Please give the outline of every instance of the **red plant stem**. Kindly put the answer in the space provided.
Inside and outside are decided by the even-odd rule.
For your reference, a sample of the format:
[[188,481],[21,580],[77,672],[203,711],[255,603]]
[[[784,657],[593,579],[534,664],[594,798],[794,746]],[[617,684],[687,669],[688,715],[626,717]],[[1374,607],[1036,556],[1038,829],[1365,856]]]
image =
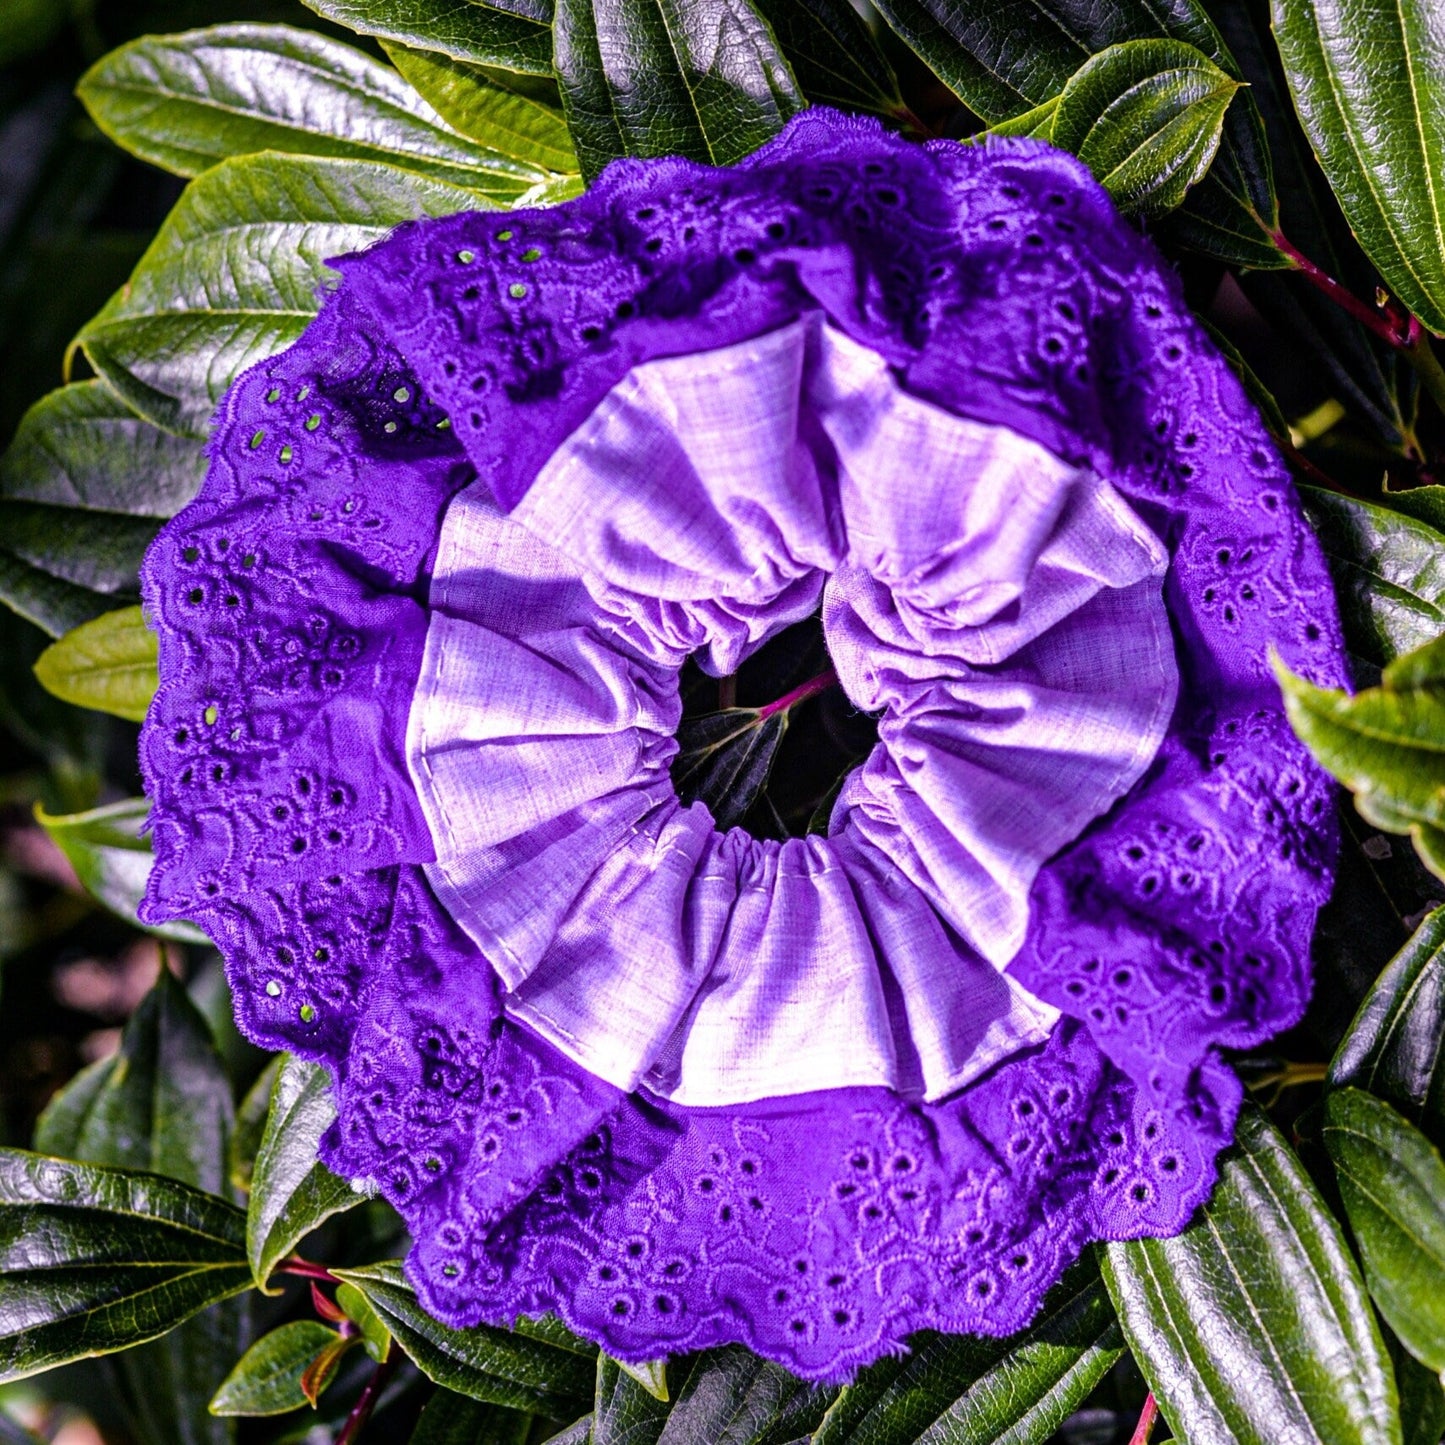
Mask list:
[[297,1277],[326,1282],[334,1282],[334,1275],[324,1266],[294,1256],[282,1260],[275,1267],[276,1272]]
[[1371,306],[1298,250],[1282,233],[1277,232],[1271,237],[1275,246],[1308,281],[1358,321],[1391,346],[1404,351],[1414,350],[1420,339],[1420,325],[1417,319],[1400,308],[1392,301],[1383,308]]
[[401,1354],[397,1345],[393,1342],[384,1361],[378,1365],[357,1401],[335,1441],[335,1445],[354,1445],[368,1422],[384,1389],[400,1364]]
[[[1130,1445],[1147,1445],[1158,1417],[1158,1404],[1152,1392],[1147,1395],[1139,1420],[1130,1441]],[[339,1440],[336,1445],[342,1445]]]
[[759,722],[777,713],[788,709],[836,684],[838,680],[836,672],[830,668],[758,710]]

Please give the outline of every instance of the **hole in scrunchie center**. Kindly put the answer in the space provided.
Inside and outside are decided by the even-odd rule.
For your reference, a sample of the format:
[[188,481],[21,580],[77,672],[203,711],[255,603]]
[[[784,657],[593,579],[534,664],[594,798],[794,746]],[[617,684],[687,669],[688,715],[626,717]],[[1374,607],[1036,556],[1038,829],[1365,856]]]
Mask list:
[[819,614],[781,631],[745,661],[732,678],[720,680],[707,674],[690,658],[679,679],[684,714],[677,732],[679,748],[670,772],[683,804],[701,801],[709,808],[719,829],[742,826],[757,837],[779,839],[825,831],[834,800],[847,774],[865,759],[878,737],[875,718],[857,711],[840,688],[826,680],[831,667]]

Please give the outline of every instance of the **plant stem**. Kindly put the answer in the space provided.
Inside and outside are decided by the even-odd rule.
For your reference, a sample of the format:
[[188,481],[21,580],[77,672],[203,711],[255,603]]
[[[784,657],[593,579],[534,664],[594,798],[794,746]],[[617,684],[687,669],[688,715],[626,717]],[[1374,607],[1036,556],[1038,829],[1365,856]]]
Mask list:
[[[1135,1430],[1130,1440],[1130,1445],[1147,1445],[1158,1416],[1158,1404],[1151,1391],[1147,1396]],[[339,1440],[336,1445],[342,1445]]]
[[401,1354],[397,1345],[393,1342],[384,1361],[376,1368],[348,1417],[341,1432],[336,1438],[335,1445],[355,1445],[372,1414],[383,1390],[400,1364]]
[[759,722],[777,713],[788,709],[836,684],[838,680],[836,672],[831,668],[816,676],[758,710]]
[[303,1259],[296,1255],[282,1260],[275,1267],[275,1272],[307,1279],[333,1283],[334,1277],[326,1267]]

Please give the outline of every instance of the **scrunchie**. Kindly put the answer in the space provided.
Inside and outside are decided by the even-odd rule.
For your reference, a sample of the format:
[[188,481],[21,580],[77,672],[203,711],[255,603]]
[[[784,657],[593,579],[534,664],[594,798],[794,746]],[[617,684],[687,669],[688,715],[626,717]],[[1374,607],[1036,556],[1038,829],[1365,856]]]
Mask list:
[[[1219,1051],[1256,1045],[1301,1015],[1314,917],[1330,887],[1335,845],[1329,788],[1285,723],[1268,653],[1322,686],[1345,678],[1334,600],[1318,548],[1242,388],[1186,310],[1174,278],[1076,162],[1038,142],[907,145],[868,121],[815,108],[740,166],[722,171],[678,160],[615,162],[582,198],[555,208],[417,222],[337,266],[343,279],[297,345],[245,372],[220,406],[205,488],[152,545],[142,581],[160,636],[161,684],[141,737],[157,855],[144,917],[196,920],[223,950],[244,1032],[332,1068],[340,1113],[322,1148],[329,1167],[397,1206],[416,1240],[407,1271],[428,1309],[455,1326],[551,1311],[625,1361],[738,1341],[810,1379],[842,1379],[923,1328],[1004,1335],[1025,1324],[1062,1270],[1090,1241],[1175,1233],[1208,1194],[1241,1094]],[[670,776],[684,660],[723,676],[778,631],[819,611],[838,680],[855,708],[878,715],[879,744],[840,791],[825,836],[761,841],[679,801]]]

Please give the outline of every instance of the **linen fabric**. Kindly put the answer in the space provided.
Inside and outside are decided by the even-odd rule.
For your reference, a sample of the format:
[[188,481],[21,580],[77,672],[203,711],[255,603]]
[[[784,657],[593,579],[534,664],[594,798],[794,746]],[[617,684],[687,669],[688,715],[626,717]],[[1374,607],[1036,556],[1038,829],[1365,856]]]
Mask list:
[[[938,1099],[1049,1031],[1057,1012],[998,975],[1024,940],[1029,889],[1041,864],[1136,781],[1162,740],[1178,682],[1160,585],[1168,553],[1109,484],[1005,428],[974,423],[902,393],[882,360],[811,315],[755,340],[635,367],[553,455],[510,515],[477,483],[450,504],[432,574],[428,639],[408,730],[408,760],[438,856],[427,872],[442,904],[469,934],[508,989],[502,1006],[596,1076],[700,1107],[862,1084]],[[835,807],[828,837],[771,842],[717,832],[701,804],[684,810],[665,784],[680,710],[675,674],[691,653],[722,673],[821,602],[830,653],[852,701],[883,716],[880,746]],[[594,815],[558,848],[552,822],[621,789],[638,789],[643,808]]]
[[[1005,1334],[1027,1323],[1050,1285],[1088,1242],[1176,1232],[1208,1192],[1241,1095],[1219,1051],[1255,1044],[1298,1019],[1308,992],[1308,943],[1335,859],[1330,789],[1285,724],[1268,653],[1321,685],[1344,680],[1343,656],[1328,575],[1284,472],[1238,382],[1186,310],[1174,277],[1078,164],[1039,143],[911,145],[864,121],[815,110],[730,171],[677,160],[616,163],[580,199],[549,210],[468,214],[406,226],[366,254],[337,261],[342,281],[298,344],[248,370],[221,404],[202,494],[156,538],[142,580],[160,635],[161,684],[141,737],[157,855],[144,916],[196,919],[221,947],[247,1035],[325,1063],[337,1078],[338,1119],[322,1145],[329,1165],[400,1208],[416,1241],[407,1272],[427,1309],[454,1326],[551,1311],[625,1361],[739,1341],[811,1379],[842,1379],[923,1328]],[[897,396],[1043,447],[1091,505],[1113,493],[1161,544],[1179,690],[1163,740],[1121,798],[1037,868],[1021,942],[993,986],[1014,984],[1059,1013],[1049,1034],[931,1102],[922,1055],[975,1049],[976,1001],[914,1020],[912,999],[932,998],[929,949],[911,956],[921,987],[889,999],[898,1088],[859,1084],[702,1108],[599,1078],[502,1005],[503,981],[428,882],[439,860],[408,762],[407,724],[431,642],[487,584],[464,569],[446,582],[454,612],[435,605],[432,582],[450,507],[482,502],[514,523],[546,466],[619,387],[648,365],[777,336],[796,324],[881,357]],[[486,844],[537,889],[537,917],[587,885],[607,910],[617,853],[580,868],[575,838],[605,830],[632,839],[669,799],[659,731],[656,783],[579,791],[563,812],[554,799],[524,834]],[[885,813],[905,791],[863,768],[841,807],[876,830],[848,865],[885,929],[923,900],[951,949],[987,942],[984,919],[946,923],[923,885],[945,867],[914,815]],[[912,659],[937,607],[967,603],[962,572],[890,615],[862,552],[829,574],[829,639],[865,632],[892,657]],[[557,652],[559,692],[609,666],[620,637],[664,639],[675,615],[620,576],[588,593],[620,626],[607,647]],[[702,637],[721,665],[758,619],[722,610]],[[642,688],[639,738],[667,716],[667,694]],[[671,1033],[650,1068],[689,1077]],[[1096,605],[1130,591],[1117,585],[1070,609],[1037,642]],[[572,604],[531,571],[539,612]],[[537,756],[560,759],[559,739],[541,733]],[[850,848],[861,821],[827,841]]]

